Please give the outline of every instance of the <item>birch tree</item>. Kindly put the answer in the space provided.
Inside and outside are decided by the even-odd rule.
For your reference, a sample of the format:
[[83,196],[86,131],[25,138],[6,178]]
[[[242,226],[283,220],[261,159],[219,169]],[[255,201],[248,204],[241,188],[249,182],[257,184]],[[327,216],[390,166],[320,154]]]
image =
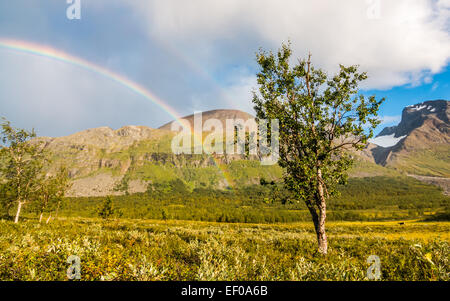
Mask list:
[[70,187],[68,172],[65,167],[61,167],[55,175],[49,176],[42,180],[36,193],[36,197],[35,206],[38,212],[39,216],[39,223],[41,223],[43,218],[44,212],[48,212],[49,214],[47,221],[47,223],[51,220],[52,216],[52,212],[58,212],[65,194]]
[[16,205],[17,210],[15,215],[14,222],[18,223],[23,206],[30,202],[40,185],[44,154],[43,149],[38,143],[30,143],[30,140],[36,137],[34,130],[29,131],[12,127],[9,121],[3,119],[1,126],[1,139],[2,145],[0,151],[0,156],[2,163],[0,166],[0,173],[2,177],[3,187],[7,190],[10,204]]
[[280,124],[279,134],[280,154],[279,165],[285,169],[284,180],[286,186],[293,191],[296,197],[304,201],[311,215],[318,241],[318,253],[327,254],[328,244],[325,225],[328,199],[337,193],[337,185],[346,183],[347,173],[353,161],[351,150],[362,150],[367,144],[379,122],[376,116],[383,99],[379,101],[373,96],[367,98],[359,94],[358,87],[359,83],[367,78],[366,73],[360,73],[357,66],[347,67],[340,65],[338,73],[330,77],[323,71],[314,67],[311,62],[311,56],[292,65],[289,60],[292,54],[290,44],[283,46],[276,54],[260,50],[256,57],[260,68],[257,78],[259,93],[254,92],[253,100],[258,119],[278,119]]

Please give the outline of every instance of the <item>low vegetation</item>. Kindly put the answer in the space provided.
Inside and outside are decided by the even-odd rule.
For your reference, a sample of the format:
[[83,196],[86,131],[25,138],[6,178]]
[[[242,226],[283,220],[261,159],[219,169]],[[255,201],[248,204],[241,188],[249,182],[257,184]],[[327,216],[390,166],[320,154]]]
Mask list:
[[8,221],[0,221],[0,280],[67,280],[68,256],[75,255],[81,259],[81,280],[297,280],[367,280],[367,271],[370,265],[366,259],[371,255],[377,255],[381,262],[381,280],[450,280],[449,223],[408,222],[404,225],[394,222],[332,222],[328,223],[329,251],[326,257],[317,253],[315,230],[310,222],[285,225],[234,224],[178,221],[78,219],[61,219],[49,224],[40,224],[33,220],[27,220],[19,224]]

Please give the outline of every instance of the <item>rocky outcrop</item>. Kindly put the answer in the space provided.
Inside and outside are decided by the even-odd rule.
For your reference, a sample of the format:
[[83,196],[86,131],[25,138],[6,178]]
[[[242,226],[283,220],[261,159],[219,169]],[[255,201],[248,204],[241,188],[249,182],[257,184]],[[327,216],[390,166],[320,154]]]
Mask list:
[[[437,153],[443,154],[437,160],[443,160],[443,165],[448,164],[448,157],[446,162],[445,155],[450,149],[450,101],[442,100],[428,101],[407,107],[403,110],[402,119],[398,126],[386,128],[376,137],[386,137],[391,135],[391,139],[399,139],[394,145],[387,147],[379,146],[371,149],[371,151],[376,163],[385,166],[397,166],[399,162],[411,159],[419,153],[425,153],[430,150],[430,154]],[[434,164],[439,164],[434,157]],[[439,151],[434,150],[439,149]]]
[[384,136],[388,136],[394,134],[395,134],[396,130],[397,130],[397,126],[393,126],[391,127],[387,127],[382,130],[377,136],[377,137]]
[[[163,170],[161,174],[164,178],[165,173],[182,176],[181,170],[188,169],[220,170],[217,166],[229,164],[234,161],[247,159],[254,160],[259,160],[255,155],[248,159],[243,155],[207,155],[187,154],[175,155],[171,150],[171,142],[176,133],[166,130],[164,126],[159,129],[154,129],[143,126],[126,126],[116,130],[107,127],[103,127],[86,130],[69,136],[53,138],[49,137],[40,137],[35,141],[41,141],[53,156],[51,159],[52,163],[49,167],[49,174],[62,165],[67,166],[73,183],[69,196],[98,196],[110,194],[115,195],[125,193],[116,189],[126,179],[128,193],[145,192],[149,181],[145,179],[152,176],[153,170]],[[228,119],[241,119],[245,121],[254,117],[244,112],[232,110],[217,110],[203,113],[203,120],[214,118],[224,122]],[[219,179],[214,183],[220,188],[226,188],[228,183]],[[185,120],[193,120],[193,116],[187,116]],[[189,181],[196,181],[191,177]],[[245,183],[246,179],[242,179],[242,183]]]
[[432,177],[424,176],[412,175],[408,175],[410,176],[417,179],[418,180],[427,183],[437,186],[441,187],[443,189],[443,193],[446,195],[450,196],[450,178]]

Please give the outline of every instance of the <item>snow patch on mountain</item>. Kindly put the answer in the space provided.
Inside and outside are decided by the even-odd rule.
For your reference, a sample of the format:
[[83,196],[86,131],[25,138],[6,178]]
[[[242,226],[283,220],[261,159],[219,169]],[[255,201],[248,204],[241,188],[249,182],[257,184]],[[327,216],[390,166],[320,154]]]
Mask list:
[[427,105],[423,103],[424,104],[411,105],[407,107],[408,109],[409,107],[410,111],[421,111],[425,109],[426,110],[432,113],[436,111],[436,107],[435,109],[432,105]]
[[420,105],[420,106],[410,108],[414,111],[420,111],[426,108],[428,106],[424,105]]
[[369,142],[385,148],[394,146],[399,142],[406,137],[406,135],[404,136],[399,137],[395,137],[395,134],[380,136],[377,137],[369,140]]

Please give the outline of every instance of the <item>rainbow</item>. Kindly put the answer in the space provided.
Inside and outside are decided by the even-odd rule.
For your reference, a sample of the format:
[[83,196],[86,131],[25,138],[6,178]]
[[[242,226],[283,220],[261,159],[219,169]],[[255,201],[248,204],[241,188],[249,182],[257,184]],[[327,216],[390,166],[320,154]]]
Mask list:
[[138,84],[128,79],[121,75],[106,69],[105,68],[69,54],[55,49],[48,46],[39,45],[28,42],[8,39],[0,39],[0,47],[28,54],[44,57],[77,66],[100,75],[118,83],[123,86],[124,86],[139,95],[154,103],[177,121],[184,127],[179,121],[181,117],[174,108],[171,107],[153,93],[147,90]]
[[[161,99],[140,85],[121,75],[112,71],[83,59],[45,45],[39,45],[31,42],[0,38],[0,48],[8,49],[14,51],[27,54],[43,57],[73,65],[97,74],[114,81],[150,101],[167,113],[184,128],[185,126],[179,113],[173,108],[168,105]],[[227,184],[233,186],[233,182],[228,172],[213,155],[212,157],[216,165],[221,172]],[[192,131],[194,135],[196,134]]]

